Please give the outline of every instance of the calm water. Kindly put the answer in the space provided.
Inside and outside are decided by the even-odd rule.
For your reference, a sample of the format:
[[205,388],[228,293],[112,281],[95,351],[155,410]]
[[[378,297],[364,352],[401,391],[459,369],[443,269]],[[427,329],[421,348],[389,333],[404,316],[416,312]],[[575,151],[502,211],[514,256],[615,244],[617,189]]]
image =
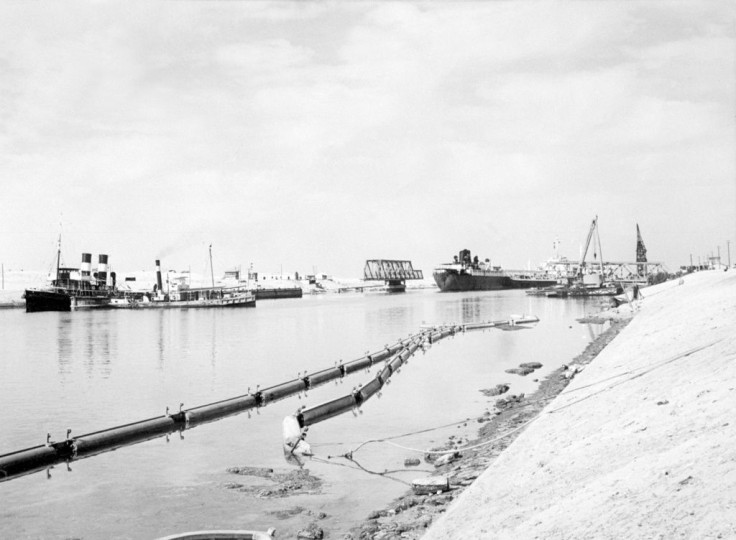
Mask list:
[[[575,323],[575,319],[595,310],[597,303],[529,297],[520,291],[442,294],[434,290],[418,290],[396,295],[373,293],[312,296],[301,299],[261,301],[256,309],[125,311],[26,314],[20,310],[0,310],[0,427],[0,454],[45,442],[47,432],[60,441],[70,427],[73,436],[163,414],[165,410],[194,407],[295,378],[298,372],[314,371],[362,356],[418,331],[421,324],[456,323],[504,319],[511,313],[537,315],[541,320],[532,330],[476,332],[445,339],[424,354],[417,353],[381,394],[367,403],[359,416],[345,415],[311,427],[308,440],[320,458],[344,452],[364,440],[390,436],[473,418],[466,428],[453,427],[400,440],[403,445],[421,449],[444,442],[449,435],[475,434],[479,425],[473,420],[494,402],[478,391],[503,382],[511,383],[513,393],[533,391],[533,380],[503,373],[523,361],[540,361],[545,366],[532,377],[541,377],[579,353],[602,328]],[[65,465],[0,484],[0,538],[152,538],[181,531],[208,528],[278,528],[288,539],[290,523],[277,524],[273,509],[296,504],[329,515],[323,526],[345,528],[406,490],[405,482],[422,475],[416,470],[386,478],[351,468],[342,460],[311,460],[305,466],[324,481],[321,495],[301,495],[286,502],[258,499],[222,487],[227,482],[240,480],[224,472],[228,467],[244,465],[289,470],[281,449],[281,420],[298,408],[341,396],[372,377],[375,370],[312,390],[307,397],[285,399],[250,415],[242,414],[164,438],[143,443]],[[420,455],[385,444],[367,446],[356,455],[364,468],[381,471],[403,468],[403,459]]]

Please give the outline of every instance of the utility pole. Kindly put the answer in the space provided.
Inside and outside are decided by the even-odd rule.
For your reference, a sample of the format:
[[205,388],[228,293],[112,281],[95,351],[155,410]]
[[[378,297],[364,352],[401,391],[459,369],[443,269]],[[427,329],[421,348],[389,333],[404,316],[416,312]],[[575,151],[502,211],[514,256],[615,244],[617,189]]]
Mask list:
[[731,267],[730,252],[730,241],[731,240],[727,241],[727,251],[728,265],[729,269]]
[[4,290],[4,262],[2,265],[2,290]]

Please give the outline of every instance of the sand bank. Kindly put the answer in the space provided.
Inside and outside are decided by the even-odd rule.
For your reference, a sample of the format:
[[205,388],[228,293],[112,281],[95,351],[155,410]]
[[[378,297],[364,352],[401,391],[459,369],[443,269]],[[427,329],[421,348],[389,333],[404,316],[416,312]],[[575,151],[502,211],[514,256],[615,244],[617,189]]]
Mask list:
[[634,306],[635,316],[628,326],[553,400],[525,426],[519,435],[429,528],[423,538],[429,540],[455,538],[736,538],[736,433],[732,416],[736,401],[736,278],[736,272],[710,271],[695,274],[645,290],[643,300]]
[[435,476],[446,480],[451,490],[417,496],[410,490],[382,510],[373,512],[367,520],[344,537],[365,540],[419,539],[427,529],[447,508],[514,440],[540,413],[549,402],[559,395],[577,373],[595,358],[632,319],[632,310],[628,306],[595,316],[603,322],[611,322],[610,327],[589,344],[584,351],[564,366],[554,371],[541,382],[537,390],[531,395],[510,395],[505,393],[507,386],[499,393],[498,386],[483,392],[490,396],[498,396],[494,413],[487,412],[476,419],[480,425],[477,438],[459,447],[451,436],[445,445],[434,450],[444,450],[457,449],[457,454],[441,460],[438,455],[426,456],[424,460],[433,461],[436,468]]

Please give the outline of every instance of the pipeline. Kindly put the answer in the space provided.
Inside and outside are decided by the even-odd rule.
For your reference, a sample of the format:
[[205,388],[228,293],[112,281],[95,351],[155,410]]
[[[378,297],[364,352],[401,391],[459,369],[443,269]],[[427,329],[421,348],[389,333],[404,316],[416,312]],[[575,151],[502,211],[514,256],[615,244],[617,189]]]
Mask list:
[[417,351],[428,337],[423,332],[412,337],[411,341],[406,344],[391,357],[377,375],[366,384],[359,387],[349,394],[312,407],[299,409],[295,417],[301,429],[333,417],[358,408],[370,398],[379,393],[382,388],[393,374],[397,372],[404,363]]
[[483,329],[512,327],[517,325],[535,323],[540,320],[536,317],[517,316],[508,320],[491,322],[485,322],[461,325],[437,326],[423,326],[423,331],[413,336],[391,357],[387,360],[383,368],[366,384],[355,389],[349,394],[308,408],[303,406],[293,416],[285,418],[285,424],[294,425],[298,424],[301,431],[296,437],[292,430],[284,433],[284,448],[286,453],[294,453],[298,447],[296,440],[304,440],[306,436],[306,429],[310,426],[344,413],[358,409],[370,398],[379,393],[383,386],[387,384],[391,376],[397,373],[402,366],[420,348],[426,351],[426,347],[444,338],[460,332]]
[[66,439],[53,443],[49,434],[45,444],[0,455],[0,482],[43,470],[64,462],[68,463],[122,447],[183,431],[210,422],[265,406],[275,401],[299,394],[308,390],[384,362],[384,367],[375,378],[349,395],[310,409],[301,411],[298,416],[299,426],[304,427],[361,406],[367,400],[378,393],[391,376],[420,348],[424,348],[444,338],[466,330],[490,328],[538,321],[536,317],[467,325],[435,326],[424,328],[419,332],[382,349],[346,363],[337,363],[334,367],[321,370],[262,390],[258,386],[253,394],[249,391],[243,395],[187,409],[181,404],[177,413],[169,414],[168,407],[164,415],[70,438],[71,430],[67,430]]

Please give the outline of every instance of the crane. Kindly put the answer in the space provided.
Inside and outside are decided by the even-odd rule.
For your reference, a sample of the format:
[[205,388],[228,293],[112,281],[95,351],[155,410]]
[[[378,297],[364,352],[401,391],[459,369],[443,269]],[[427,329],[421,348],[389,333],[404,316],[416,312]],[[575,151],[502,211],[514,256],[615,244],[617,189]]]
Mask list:
[[585,268],[585,259],[594,233],[595,231],[598,250],[598,255],[600,255],[600,261],[599,259],[601,275],[603,272],[603,262],[601,244],[597,224],[598,217],[596,215],[591,224],[586,241],[585,247],[583,250],[578,268],[578,276],[582,277],[584,266]]

